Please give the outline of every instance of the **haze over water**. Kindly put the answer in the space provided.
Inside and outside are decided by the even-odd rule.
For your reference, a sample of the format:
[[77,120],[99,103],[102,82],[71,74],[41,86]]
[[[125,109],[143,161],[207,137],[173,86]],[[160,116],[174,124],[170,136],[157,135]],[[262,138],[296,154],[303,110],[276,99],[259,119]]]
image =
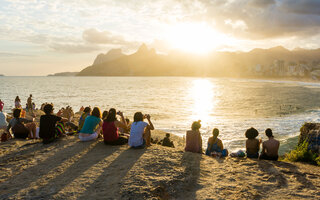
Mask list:
[[320,83],[307,83],[284,81],[272,81],[237,79],[170,77],[0,77],[1,90],[0,97],[5,103],[5,111],[9,113],[14,104],[14,99],[18,94],[24,106],[29,94],[33,94],[33,99],[38,109],[43,102],[54,102],[56,113],[59,108],[69,105],[73,107],[75,112],[82,106],[98,106],[103,110],[113,107],[124,112],[125,116],[132,121],[134,112],[139,111],[150,114],[155,128],[182,136],[190,127],[192,121],[201,119],[202,123],[201,131],[203,138],[204,147],[206,147],[207,138],[211,135],[212,128],[216,127],[220,129],[220,137],[228,149],[232,151],[245,148],[245,140],[244,133],[247,128],[254,127],[260,131],[258,138],[266,139],[263,132],[267,128],[273,129],[275,136],[281,140],[280,155],[295,145],[296,140],[289,139],[299,135],[299,129],[304,122],[309,121],[320,122]]

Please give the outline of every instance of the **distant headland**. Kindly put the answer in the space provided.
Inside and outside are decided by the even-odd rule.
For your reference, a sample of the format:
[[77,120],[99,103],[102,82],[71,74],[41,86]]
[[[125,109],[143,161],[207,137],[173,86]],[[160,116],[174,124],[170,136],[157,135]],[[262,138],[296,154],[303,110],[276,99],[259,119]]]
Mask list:
[[128,55],[122,53],[121,49],[112,49],[105,54],[99,54],[94,61],[92,65],[85,68],[76,75],[79,76],[189,76],[222,77],[251,78],[269,78],[284,79],[307,80],[320,80],[320,49],[309,50],[299,48],[291,51],[281,46],[274,47],[269,49],[254,49],[248,52],[215,52],[205,55],[196,55],[174,51],[166,55],[158,54],[155,49],[149,48],[143,43],[135,53]]

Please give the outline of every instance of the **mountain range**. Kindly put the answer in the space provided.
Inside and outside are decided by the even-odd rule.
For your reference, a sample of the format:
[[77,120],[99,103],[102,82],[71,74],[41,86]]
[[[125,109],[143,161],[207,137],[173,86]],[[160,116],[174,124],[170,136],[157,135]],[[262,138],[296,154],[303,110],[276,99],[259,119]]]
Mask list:
[[257,48],[247,52],[213,52],[207,55],[196,55],[174,51],[173,51],[166,55],[161,54],[157,54],[155,49],[149,48],[143,43],[135,53],[127,55],[122,53],[121,49],[112,49],[105,54],[99,54],[94,61],[92,65],[85,68],[76,75],[79,76],[200,76],[217,77],[221,76],[234,77],[245,77],[249,67],[255,66],[258,64],[266,66],[271,65],[276,60],[282,60],[286,63],[297,63],[301,62],[308,63],[320,63],[320,49],[309,50],[299,48],[291,51],[281,46],[274,47],[269,49],[261,49]]

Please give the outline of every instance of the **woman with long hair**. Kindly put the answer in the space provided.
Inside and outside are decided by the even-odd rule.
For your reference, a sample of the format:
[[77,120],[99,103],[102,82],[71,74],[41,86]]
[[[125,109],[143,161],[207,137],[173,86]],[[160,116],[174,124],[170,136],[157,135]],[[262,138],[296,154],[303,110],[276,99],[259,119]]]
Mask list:
[[219,133],[219,129],[215,128],[214,128],[212,132],[213,136],[208,139],[208,144],[206,152],[206,155],[211,156],[225,157],[229,154],[228,153],[227,149],[223,149],[223,145],[222,141],[218,138]]
[[[151,118],[149,114],[144,115],[140,112],[136,112],[134,115],[134,121],[131,125],[130,135],[129,140],[129,146],[135,148],[144,148],[145,145],[150,146],[151,146],[151,130],[154,130],[154,127],[152,123],[150,118]],[[143,120],[145,117],[148,121],[148,123],[144,122]]]
[[79,137],[80,141],[89,141],[98,138],[102,126],[101,113],[100,109],[98,107],[94,107],[91,113],[91,115],[86,117],[85,120],[84,124],[81,130],[80,129]]
[[21,101],[19,97],[20,96],[16,96],[15,101],[15,107],[16,109],[20,109],[21,107]]
[[[107,116],[103,123],[102,129],[103,131],[104,143],[108,145],[122,145],[127,143],[128,142],[128,138],[119,134],[119,128],[127,129],[127,125],[122,112],[116,112],[116,109],[112,108],[109,111]],[[120,121],[118,121],[116,117],[116,113],[117,114],[123,119]]]

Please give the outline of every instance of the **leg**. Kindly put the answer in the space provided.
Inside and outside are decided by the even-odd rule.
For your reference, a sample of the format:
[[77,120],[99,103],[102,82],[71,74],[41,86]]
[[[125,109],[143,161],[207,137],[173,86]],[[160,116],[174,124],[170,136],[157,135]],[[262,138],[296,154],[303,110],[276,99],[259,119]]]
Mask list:
[[146,145],[147,147],[151,146],[151,131],[148,129],[146,129],[144,134],[145,142],[146,140]]
[[36,124],[33,122],[29,123],[28,123],[25,125],[28,130],[29,130],[30,134],[29,133],[29,138],[34,139],[36,139]]

